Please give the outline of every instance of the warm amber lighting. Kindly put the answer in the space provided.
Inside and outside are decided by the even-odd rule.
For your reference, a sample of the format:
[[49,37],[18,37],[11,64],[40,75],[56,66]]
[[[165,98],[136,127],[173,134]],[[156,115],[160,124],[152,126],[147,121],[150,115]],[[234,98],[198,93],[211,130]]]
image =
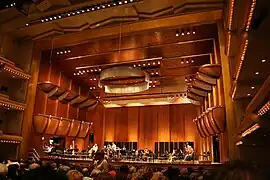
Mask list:
[[250,134],[259,128],[260,128],[260,125],[258,124],[256,124],[254,125],[246,130],[246,131],[243,132],[241,136],[244,137]]
[[6,143],[17,144],[21,143],[19,141],[11,140],[0,140],[0,143]]
[[234,10],[234,0],[232,0],[231,3],[229,17],[229,30],[233,29],[232,28],[232,21]]
[[256,4],[256,0],[253,0],[251,6],[248,18],[247,22],[246,31],[249,31],[250,26],[253,14]]
[[243,66],[243,63],[247,49],[248,45],[248,40],[246,40],[245,43],[242,53],[239,66],[238,65],[236,76],[236,80],[238,80],[242,66]]
[[236,143],[236,146],[238,146],[244,143],[241,141],[240,141]]
[[269,111],[270,107],[270,101],[269,101],[258,111],[258,115],[261,116],[265,114]]

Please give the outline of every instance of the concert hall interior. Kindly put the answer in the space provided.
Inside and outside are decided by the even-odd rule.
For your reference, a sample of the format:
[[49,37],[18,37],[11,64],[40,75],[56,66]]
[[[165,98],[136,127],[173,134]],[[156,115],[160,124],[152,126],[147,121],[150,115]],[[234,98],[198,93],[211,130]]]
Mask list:
[[238,159],[261,163],[269,163],[269,141],[270,75],[269,40],[270,24],[268,0],[149,0],[43,0],[35,1],[27,0],[1,1],[0,17],[0,159],[17,159],[22,158],[78,160],[88,162],[94,157],[92,153],[103,150],[116,162],[144,161],[174,163],[215,164]]

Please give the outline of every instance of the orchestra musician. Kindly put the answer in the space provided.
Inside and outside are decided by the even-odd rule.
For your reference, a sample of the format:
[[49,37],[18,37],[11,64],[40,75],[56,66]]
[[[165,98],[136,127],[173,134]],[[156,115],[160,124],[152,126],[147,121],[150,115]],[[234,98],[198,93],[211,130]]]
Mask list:
[[149,156],[149,152],[148,148],[146,148],[143,150],[143,154],[142,158],[143,160],[147,160],[148,154]]
[[114,152],[118,151],[117,150],[117,147],[115,143],[113,142],[111,147]]
[[95,144],[94,145],[88,152],[89,156],[92,157],[98,150],[98,146],[99,145]]
[[191,147],[193,146],[191,146],[187,143],[185,147],[185,155],[184,159],[185,161],[188,160],[192,160],[194,153],[194,149]]
[[175,149],[173,149],[173,151],[169,157],[169,162],[172,162],[176,155],[177,150]]

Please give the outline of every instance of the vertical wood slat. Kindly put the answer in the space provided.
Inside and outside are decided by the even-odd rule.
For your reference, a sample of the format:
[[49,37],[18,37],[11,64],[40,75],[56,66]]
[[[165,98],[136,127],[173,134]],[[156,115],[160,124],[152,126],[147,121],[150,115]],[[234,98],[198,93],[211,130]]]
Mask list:
[[[104,140],[112,142],[112,141],[119,142],[127,141],[132,142],[138,142],[138,148],[145,148],[154,149],[154,142],[162,141],[165,142],[175,142],[194,141],[197,133],[195,125],[192,121],[196,115],[196,107],[193,105],[173,105],[171,106],[158,106],[140,107],[118,108],[109,108],[104,110]],[[95,126],[98,126],[94,123],[95,131],[101,130]]]

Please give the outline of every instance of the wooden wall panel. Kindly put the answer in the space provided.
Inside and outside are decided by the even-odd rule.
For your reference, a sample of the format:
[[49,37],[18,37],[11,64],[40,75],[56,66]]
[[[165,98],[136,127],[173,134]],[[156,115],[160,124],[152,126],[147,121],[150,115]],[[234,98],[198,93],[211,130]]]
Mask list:
[[58,68],[56,66],[52,64],[51,66],[50,75],[50,82],[54,84],[59,85],[60,79],[61,78],[60,71],[56,69]]
[[145,148],[154,149],[154,142],[178,142],[191,141],[195,142],[195,138],[197,133],[193,119],[196,115],[196,109],[194,105],[165,105],[163,106],[132,107],[126,108],[112,108],[104,110],[104,140],[107,141],[123,142],[124,141],[134,142],[138,142],[138,148],[141,149]]
[[127,131],[128,129],[128,134],[127,141],[132,142],[138,142],[138,128],[139,112],[139,107],[129,107],[131,108],[127,108],[128,113],[127,116],[127,122],[128,126]]
[[70,105],[69,107],[68,118],[71,119],[77,119],[78,118],[77,115],[77,108],[74,107]]
[[140,107],[139,112],[139,138],[138,147],[140,148],[144,148],[153,149],[154,145],[154,142],[157,141],[157,107],[153,106],[148,106],[150,107]]
[[69,107],[68,109],[68,104],[58,103],[57,113],[57,117],[61,117],[66,118],[68,117],[68,113]]
[[102,145],[104,140],[104,136],[103,131],[104,131],[103,127],[104,127],[103,121],[104,117],[104,112],[105,110],[102,105],[98,105],[96,108],[90,111],[88,111],[88,118],[89,122],[93,122],[93,124],[89,132],[94,134],[94,142],[98,144],[98,145]]
[[89,119],[87,119],[87,109],[79,109],[78,118],[78,120],[85,121],[85,122],[89,122]]
[[35,106],[34,109],[34,115],[37,114],[45,114],[46,107],[47,101],[46,102],[47,97],[45,93],[43,92],[38,88],[37,87],[35,99],[35,104],[39,104]]
[[61,87],[64,89],[69,89],[70,87],[70,82],[71,80],[67,78],[67,77],[62,74],[61,76],[60,83]]
[[49,61],[43,60],[42,60],[40,64],[39,73],[38,82],[40,82],[49,81],[50,79],[50,66],[48,62]]
[[115,108],[108,108],[110,109],[105,109],[105,125],[104,132],[105,134],[104,141],[110,141],[108,142],[116,141],[115,136],[115,125],[116,117],[115,115],[117,111],[119,111],[120,107],[119,109],[117,108],[113,109]]
[[56,116],[57,112],[57,109],[58,101],[50,99],[51,98],[47,98],[46,111],[46,113],[44,114],[49,115]]
[[197,115],[197,113],[195,109],[194,110],[192,105],[187,105],[183,108],[185,108],[185,141],[191,141],[195,142],[197,131],[195,123],[193,121],[194,117],[195,119]]
[[170,107],[168,106],[159,106],[157,107],[158,115],[158,141],[161,142],[169,142],[170,140]]
[[128,119],[127,121],[128,113],[128,109],[126,108],[118,108],[115,115],[115,138],[117,141],[118,142],[124,142],[128,141]]
[[184,105],[173,105],[171,106],[170,107],[170,121],[171,141],[176,142],[183,142],[185,139],[185,120],[184,122],[185,114]]

